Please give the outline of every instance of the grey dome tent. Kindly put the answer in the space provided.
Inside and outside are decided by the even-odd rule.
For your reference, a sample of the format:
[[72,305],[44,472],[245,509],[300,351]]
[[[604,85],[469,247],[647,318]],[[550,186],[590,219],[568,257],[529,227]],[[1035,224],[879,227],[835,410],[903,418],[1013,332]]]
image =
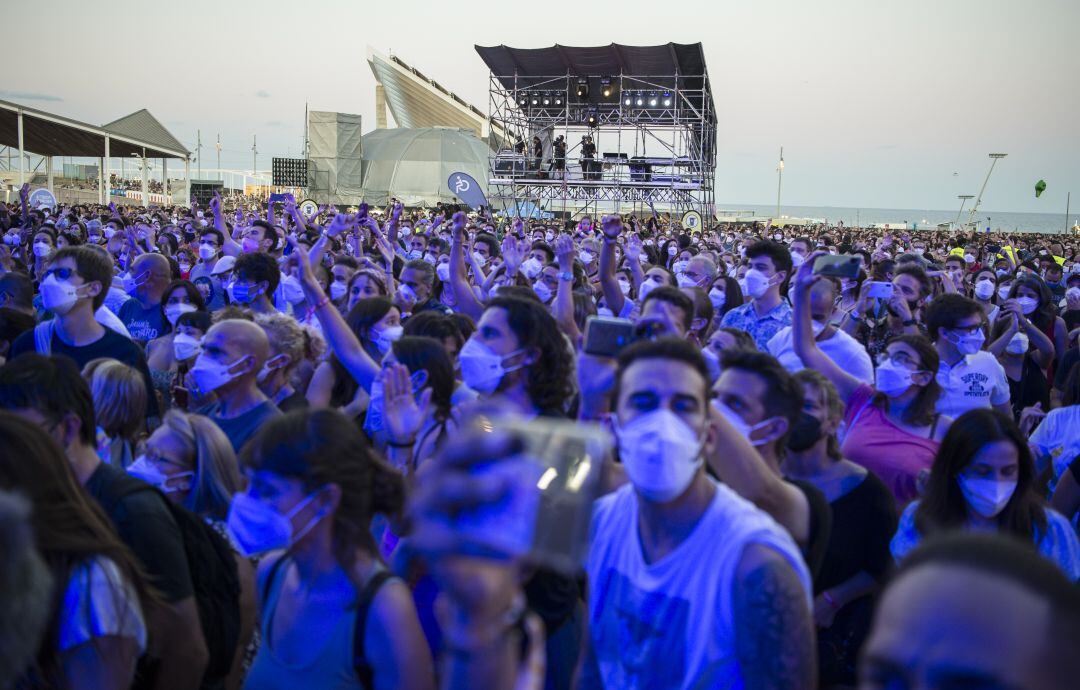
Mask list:
[[363,197],[365,202],[375,205],[386,205],[391,197],[396,198],[407,206],[433,206],[438,202],[452,202],[456,200],[447,187],[447,180],[453,172],[465,172],[480,182],[485,189],[491,152],[487,144],[468,130],[454,128],[434,127],[430,128],[407,128],[377,129],[363,136],[362,142],[363,160]]

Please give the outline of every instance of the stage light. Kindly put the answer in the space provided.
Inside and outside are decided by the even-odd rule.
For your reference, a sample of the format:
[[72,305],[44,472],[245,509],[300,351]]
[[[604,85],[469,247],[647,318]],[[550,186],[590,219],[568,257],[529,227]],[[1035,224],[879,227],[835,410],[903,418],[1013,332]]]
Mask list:
[[563,100],[561,96],[556,96],[554,100],[554,105],[558,106],[562,106]]
[[654,96],[649,99],[649,106],[652,107],[656,107],[658,103],[658,99]]
[[637,97],[635,102],[636,106],[640,107],[644,105],[644,100],[641,94],[640,93]]
[[625,106],[629,106],[632,104],[632,100],[629,96],[624,99],[624,104]]
[[587,99],[589,91],[588,82],[587,78],[578,78],[577,81],[576,94],[579,99]]
[[671,94],[666,91],[663,95],[663,107],[670,107],[672,104]]
[[551,104],[551,100],[549,96],[544,96],[543,100],[543,104],[544,106],[548,106]]
[[537,97],[533,96],[531,100],[531,106],[535,106],[539,105],[539,101]]
[[600,81],[602,88],[602,96],[606,99],[612,97],[613,89],[611,85],[611,77],[602,77]]

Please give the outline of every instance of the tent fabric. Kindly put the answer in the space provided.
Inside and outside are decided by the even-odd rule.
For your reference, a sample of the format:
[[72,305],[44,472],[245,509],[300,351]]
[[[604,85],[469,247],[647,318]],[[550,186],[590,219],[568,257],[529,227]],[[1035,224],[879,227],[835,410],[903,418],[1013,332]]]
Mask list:
[[392,196],[408,206],[433,206],[439,202],[451,203],[456,200],[447,187],[447,180],[453,172],[464,172],[477,179],[486,190],[490,149],[485,142],[466,129],[436,127],[415,129],[397,128],[371,131],[363,137],[364,162],[363,199],[370,204],[385,205]]
[[155,148],[162,148],[182,151],[186,151],[186,147],[177,139],[146,109],[141,109],[129,115],[102,126],[105,130],[131,138],[148,142]]
[[671,43],[654,46],[629,46],[614,43],[606,46],[588,47],[576,47],[556,45],[547,48],[529,49],[513,48],[503,45],[489,47],[475,46],[476,50],[490,70],[508,88],[513,88],[516,74],[519,86],[535,83],[542,79],[565,75],[588,77],[625,75],[639,77],[673,78],[676,74],[702,77],[705,73],[705,62],[702,44],[681,44]]
[[362,154],[361,115],[321,111],[310,111],[308,120],[309,158],[312,171],[311,187],[318,201],[326,200],[337,205],[353,203],[362,195]]

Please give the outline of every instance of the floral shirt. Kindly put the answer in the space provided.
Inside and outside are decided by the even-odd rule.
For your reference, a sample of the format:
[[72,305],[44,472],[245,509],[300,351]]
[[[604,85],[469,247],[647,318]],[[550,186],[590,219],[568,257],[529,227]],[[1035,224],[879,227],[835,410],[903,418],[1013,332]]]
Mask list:
[[759,350],[767,352],[767,345],[770,339],[785,327],[793,325],[793,311],[787,300],[782,300],[779,304],[764,315],[759,316],[752,301],[731,310],[726,313],[720,323],[721,327],[735,328],[747,332],[754,340]]

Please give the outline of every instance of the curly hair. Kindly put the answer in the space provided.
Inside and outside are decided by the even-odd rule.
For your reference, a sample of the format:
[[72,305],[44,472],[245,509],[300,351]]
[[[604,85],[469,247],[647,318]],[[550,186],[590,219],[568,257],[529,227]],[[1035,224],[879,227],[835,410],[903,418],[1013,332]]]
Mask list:
[[498,308],[506,311],[507,321],[521,348],[536,349],[539,353],[539,358],[528,367],[526,390],[534,406],[541,411],[565,411],[573,392],[573,363],[571,349],[561,332],[553,316],[538,302],[511,297],[497,297],[488,302],[487,309]]

